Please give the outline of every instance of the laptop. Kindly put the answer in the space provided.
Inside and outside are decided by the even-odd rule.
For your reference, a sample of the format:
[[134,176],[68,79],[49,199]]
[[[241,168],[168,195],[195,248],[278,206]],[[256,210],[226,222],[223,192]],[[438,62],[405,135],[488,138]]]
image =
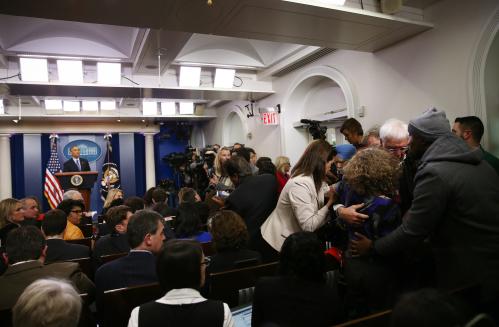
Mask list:
[[234,308],[232,311],[233,320],[234,320],[235,327],[251,327],[251,325],[252,305],[251,304],[243,306]]

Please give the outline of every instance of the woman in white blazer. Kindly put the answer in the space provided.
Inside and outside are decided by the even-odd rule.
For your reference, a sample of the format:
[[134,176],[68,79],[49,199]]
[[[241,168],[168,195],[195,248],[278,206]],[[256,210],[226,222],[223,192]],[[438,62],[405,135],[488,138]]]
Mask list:
[[[329,207],[333,204],[333,190],[329,188],[325,181],[326,173],[330,168],[332,163],[333,153],[332,148],[329,143],[324,140],[314,140],[306,149],[294,167],[291,172],[291,178],[286,184],[281,193],[276,207],[272,213],[261,226],[261,233],[264,240],[277,251],[280,251],[282,245],[287,237],[295,232],[304,231],[314,231],[323,225],[326,221],[328,214]],[[325,194],[328,194],[328,202],[324,203]]]

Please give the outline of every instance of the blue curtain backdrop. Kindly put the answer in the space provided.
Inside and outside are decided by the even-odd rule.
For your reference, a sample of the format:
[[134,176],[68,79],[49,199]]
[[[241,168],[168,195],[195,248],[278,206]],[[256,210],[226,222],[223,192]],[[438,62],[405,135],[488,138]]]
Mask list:
[[[19,199],[25,197],[24,180],[24,161],[23,134],[12,134],[10,140],[11,161],[12,181],[12,197]],[[36,167],[33,168],[36,169]]]

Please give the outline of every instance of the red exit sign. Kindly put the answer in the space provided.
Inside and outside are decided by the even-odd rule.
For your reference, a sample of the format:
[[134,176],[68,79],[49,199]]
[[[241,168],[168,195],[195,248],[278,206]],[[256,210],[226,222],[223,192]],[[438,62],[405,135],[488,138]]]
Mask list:
[[264,125],[279,125],[278,114],[275,112],[266,112],[261,114],[261,118]]

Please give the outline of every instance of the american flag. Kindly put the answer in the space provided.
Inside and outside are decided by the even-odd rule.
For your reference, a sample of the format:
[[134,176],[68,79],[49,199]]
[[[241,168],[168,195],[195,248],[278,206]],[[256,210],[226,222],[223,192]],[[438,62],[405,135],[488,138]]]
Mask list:
[[60,171],[61,169],[60,163],[58,159],[57,150],[57,136],[52,134],[50,138],[51,148],[51,152],[50,156],[45,173],[44,194],[48,201],[50,206],[52,209],[56,208],[63,198],[63,191],[61,186],[58,180],[54,175],[55,173]]

